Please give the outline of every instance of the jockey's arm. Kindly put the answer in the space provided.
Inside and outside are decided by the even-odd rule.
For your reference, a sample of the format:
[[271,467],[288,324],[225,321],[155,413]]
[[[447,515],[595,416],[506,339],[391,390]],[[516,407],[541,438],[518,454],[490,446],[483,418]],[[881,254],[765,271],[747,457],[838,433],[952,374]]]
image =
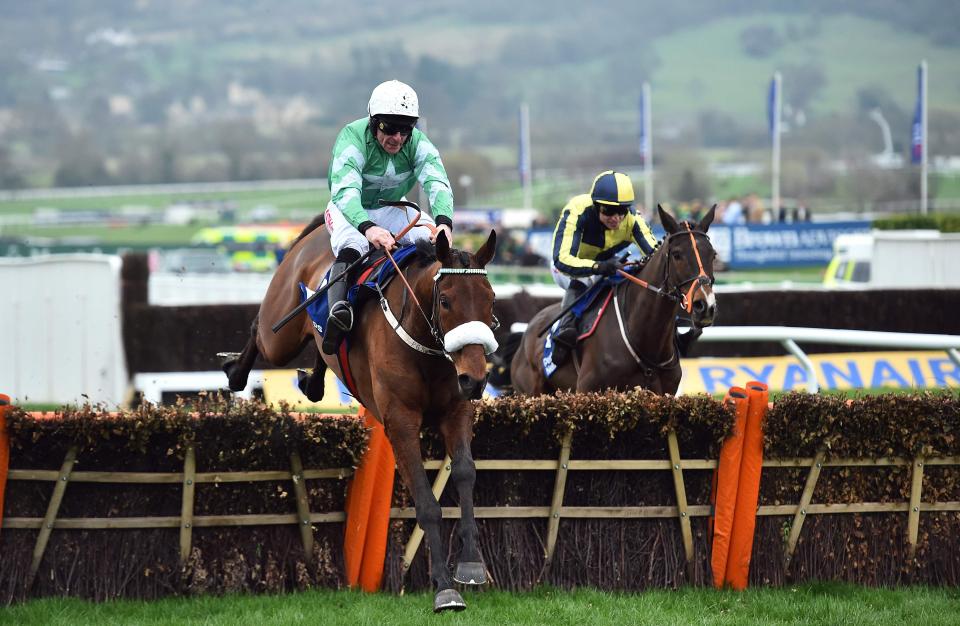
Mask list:
[[639,215],[627,214],[633,218],[634,222],[631,231],[635,242],[645,257],[651,255],[659,243],[642,216]]
[[418,181],[429,199],[431,212],[438,228],[430,235],[431,242],[435,243],[440,230],[445,231],[448,242],[453,243],[452,233],[453,199],[452,188],[438,151],[423,132],[415,129],[411,136],[412,146],[414,153],[414,169]]
[[554,266],[560,271],[571,276],[588,276],[593,274],[594,259],[587,259],[578,257],[578,249],[581,237],[582,226],[580,222],[583,216],[582,210],[568,203],[562,212],[554,233],[553,258]]
[[362,173],[366,160],[362,138],[357,136],[356,130],[349,125],[343,128],[335,141],[328,176],[328,181],[332,201],[350,224],[357,228],[369,218],[361,202],[362,184]]

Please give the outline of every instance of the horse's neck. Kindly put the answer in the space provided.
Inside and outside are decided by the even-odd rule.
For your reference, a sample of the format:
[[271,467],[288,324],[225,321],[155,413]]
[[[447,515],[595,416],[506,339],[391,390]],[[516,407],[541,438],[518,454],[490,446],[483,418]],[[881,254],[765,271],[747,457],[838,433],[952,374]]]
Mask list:
[[[674,330],[679,309],[679,303],[672,298],[658,293],[629,281],[624,281],[619,287],[620,291],[618,297],[628,337],[660,337],[663,341],[650,343],[661,356],[672,348],[673,332],[662,332],[667,329]],[[665,290],[667,259],[664,252],[651,258],[638,276],[652,286]]]
[[407,332],[422,342],[431,340],[431,331],[427,321],[432,314],[433,283],[431,267],[421,267],[414,260],[406,267],[401,269],[417,300],[412,297],[403,281],[399,276],[392,282],[391,287],[394,293],[388,299],[395,310],[395,314],[400,320]]

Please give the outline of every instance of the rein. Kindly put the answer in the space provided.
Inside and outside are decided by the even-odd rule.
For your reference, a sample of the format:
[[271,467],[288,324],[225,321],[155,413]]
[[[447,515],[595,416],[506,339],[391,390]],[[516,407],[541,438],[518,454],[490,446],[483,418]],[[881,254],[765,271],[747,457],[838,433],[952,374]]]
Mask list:
[[[652,285],[647,281],[622,270],[617,270],[619,274],[628,280],[673,302],[679,302],[682,308],[688,313],[692,313],[692,297],[696,288],[700,288],[712,282],[709,276],[705,272],[697,243],[694,234],[701,234],[707,236],[705,232],[691,229],[688,223],[683,222],[686,232],[671,233],[663,241],[668,242],[670,238],[676,235],[689,235],[698,266],[698,274],[688,279],[678,283],[669,290],[669,259],[666,265],[663,287]],[[628,351],[637,363],[645,368],[647,376],[652,375],[654,369],[664,369],[671,366],[680,359],[678,352],[674,350],[670,357],[659,363],[651,363],[634,349],[628,338],[618,296],[619,289],[614,288],[614,308],[621,337]],[[683,287],[690,283],[690,287],[684,294]]]
[[[401,278],[406,291],[404,295],[409,294],[426,323],[430,333],[435,341],[442,349],[431,348],[422,344],[415,339],[403,328],[402,324],[392,312],[384,294],[380,290],[380,306],[389,324],[404,343],[416,351],[433,356],[442,356],[452,362],[451,351],[447,350],[446,343],[444,339],[447,335],[444,331],[440,322],[439,305],[439,283],[444,275],[487,275],[487,270],[482,268],[445,268],[441,266],[433,277],[433,284],[431,314],[428,318],[414,291],[388,249],[386,253],[397,273]],[[494,330],[499,326],[499,322],[494,318]],[[472,324],[480,322],[469,322]]]
[[[705,272],[697,243],[694,234],[700,234],[707,236],[705,232],[691,229],[688,223],[682,222],[686,229],[686,233],[674,233],[667,235],[664,241],[668,242],[673,236],[688,234],[690,238],[698,266],[698,274],[675,285],[671,290],[667,291],[669,279],[669,262],[667,263],[663,287],[658,287],[623,270],[617,270],[618,274],[638,285],[672,301],[680,302],[682,308],[688,313],[692,313],[692,296],[695,289],[711,283],[711,279]],[[683,294],[683,286],[690,284],[689,290]]]

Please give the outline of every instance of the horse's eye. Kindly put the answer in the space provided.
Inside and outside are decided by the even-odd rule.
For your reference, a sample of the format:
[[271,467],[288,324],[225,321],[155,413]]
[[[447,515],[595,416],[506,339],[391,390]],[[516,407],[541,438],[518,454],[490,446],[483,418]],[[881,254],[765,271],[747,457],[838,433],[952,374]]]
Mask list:
[[440,305],[444,309],[448,310],[450,309],[450,305],[449,301],[445,295],[441,295],[439,299]]

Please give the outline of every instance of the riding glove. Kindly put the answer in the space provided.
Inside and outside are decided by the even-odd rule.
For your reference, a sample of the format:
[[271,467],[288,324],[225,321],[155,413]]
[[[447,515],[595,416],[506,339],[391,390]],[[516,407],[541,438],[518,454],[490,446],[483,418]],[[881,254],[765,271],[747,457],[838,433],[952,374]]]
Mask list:
[[623,265],[616,259],[607,259],[609,260],[599,261],[594,263],[593,268],[594,273],[604,276],[611,276],[615,274],[617,270],[622,269]]

